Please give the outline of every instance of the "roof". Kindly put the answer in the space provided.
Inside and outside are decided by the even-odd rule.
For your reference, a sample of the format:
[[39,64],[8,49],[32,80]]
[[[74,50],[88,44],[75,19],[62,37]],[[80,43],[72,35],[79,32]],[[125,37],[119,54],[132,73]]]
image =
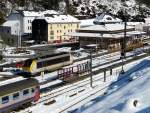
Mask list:
[[[80,30],[83,31],[81,30],[94,31],[113,31],[124,30],[124,24],[107,24],[103,25],[95,25],[87,27],[82,28],[78,29]],[[131,26],[127,26],[126,30],[127,29],[133,29],[135,28]]]
[[80,27],[85,27],[94,25],[93,21],[95,20],[93,19],[83,19],[85,20],[80,20],[81,24],[80,22]]
[[96,24],[101,23],[110,23],[114,22],[117,23],[122,22],[122,20],[118,18],[115,18],[115,17],[108,14],[102,13],[101,15],[96,17],[94,21],[94,23],[98,23]]
[[[123,38],[124,37],[124,33],[122,32],[123,33],[112,34],[108,34],[94,33],[85,33],[76,32],[67,34],[69,36],[82,37],[86,37],[95,38],[93,37],[102,38],[109,38],[114,39]],[[129,31],[131,32],[126,32],[126,36],[128,37],[137,35],[141,35],[145,34],[145,32],[137,31]]]
[[141,22],[127,22],[127,25],[132,26],[143,24],[145,23]]
[[36,79],[30,78],[28,79],[26,79],[12,83],[5,85],[0,86],[0,97],[8,94],[22,90],[28,88],[35,86],[39,85],[38,84],[38,81]]
[[31,17],[29,16],[33,17],[34,15],[34,17],[38,16],[36,17],[41,16],[45,14],[59,14],[59,13],[53,10],[46,10],[44,11],[18,11],[22,14],[24,15],[22,16]]
[[[44,17],[44,18],[47,22],[48,23],[75,23],[73,22],[77,23],[75,22],[80,23],[80,21],[76,18],[70,15],[57,15],[53,14],[55,15],[51,15]],[[41,18],[43,19],[43,17]],[[40,17],[39,18],[40,20]]]
[[19,21],[17,20],[9,20],[5,22],[1,25],[4,26],[9,26],[7,27],[14,26],[19,26]]

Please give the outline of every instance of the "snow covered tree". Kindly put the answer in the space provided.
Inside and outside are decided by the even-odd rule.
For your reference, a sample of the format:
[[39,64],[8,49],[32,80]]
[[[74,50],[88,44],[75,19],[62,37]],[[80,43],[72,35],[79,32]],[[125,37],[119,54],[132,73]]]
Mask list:
[[136,0],[137,2],[142,3],[148,5],[150,5],[150,1],[148,0]]

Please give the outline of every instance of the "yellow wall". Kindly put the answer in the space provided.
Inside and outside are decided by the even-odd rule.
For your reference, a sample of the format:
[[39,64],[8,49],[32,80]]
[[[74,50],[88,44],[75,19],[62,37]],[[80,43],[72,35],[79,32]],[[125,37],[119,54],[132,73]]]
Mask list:
[[[74,32],[78,29],[80,28],[80,24],[78,23],[57,23],[59,24],[55,23],[53,24],[48,24],[48,42],[52,42],[56,40],[60,40],[61,38],[62,42],[64,40],[69,40],[70,37],[68,36],[63,36],[69,33]],[[53,34],[54,32],[54,36]]]

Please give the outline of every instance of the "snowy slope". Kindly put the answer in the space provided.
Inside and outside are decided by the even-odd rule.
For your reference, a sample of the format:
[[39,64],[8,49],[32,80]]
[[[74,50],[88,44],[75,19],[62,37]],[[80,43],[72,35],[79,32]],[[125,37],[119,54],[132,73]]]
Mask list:
[[[120,10],[122,9],[126,9],[127,13],[131,16],[134,16],[140,14],[139,11],[139,4],[134,0],[126,0],[125,2],[121,2],[124,0],[71,0],[75,2],[70,2],[73,6],[77,7],[76,10],[77,8],[77,13],[80,14],[86,15],[90,15],[92,16],[98,13],[101,13],[105,11],[110,13],[114,15],[117,15]],[[144,5],[140,5],[141,9],[143,10],[145,14],[143,15],[147,15],[149,8]]]
[[[111,87],[114,87],[114,89],[109,90],[107,94],[103,97],[98,97],[95,99],[91,101],[92,105],[85,109],[82,109],[85,107],[83,106],[76,111],[75,113],[97,113],[150,113],[150,88],[149,90],[150,82],[150,59],[148,60],[142,61],[141,63],[136,66],[135,66],[127,72],[126,76],[130,78],[135,78],[133,79],[135,80],[126,82],[127,83],[122,82],[115,84]],[[133,73],[127,73],[130,71],[137,68],[139,66],[145,64],[143,63],[148,63],[148,64],[144,66],[139,70]]]

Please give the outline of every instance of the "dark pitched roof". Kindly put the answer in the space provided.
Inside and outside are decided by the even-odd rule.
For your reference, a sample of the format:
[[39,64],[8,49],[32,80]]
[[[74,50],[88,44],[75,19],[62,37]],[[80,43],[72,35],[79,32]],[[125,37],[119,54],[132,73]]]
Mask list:
[[30,79],[27,79],[19,81],[5,85],[0,86],[0,97],[3,96],[7,95],[8,94],[22,90],[28,88],[35,86],[39,85],[38,84],[38,81],[37,80],[33,78],[28,78]]

